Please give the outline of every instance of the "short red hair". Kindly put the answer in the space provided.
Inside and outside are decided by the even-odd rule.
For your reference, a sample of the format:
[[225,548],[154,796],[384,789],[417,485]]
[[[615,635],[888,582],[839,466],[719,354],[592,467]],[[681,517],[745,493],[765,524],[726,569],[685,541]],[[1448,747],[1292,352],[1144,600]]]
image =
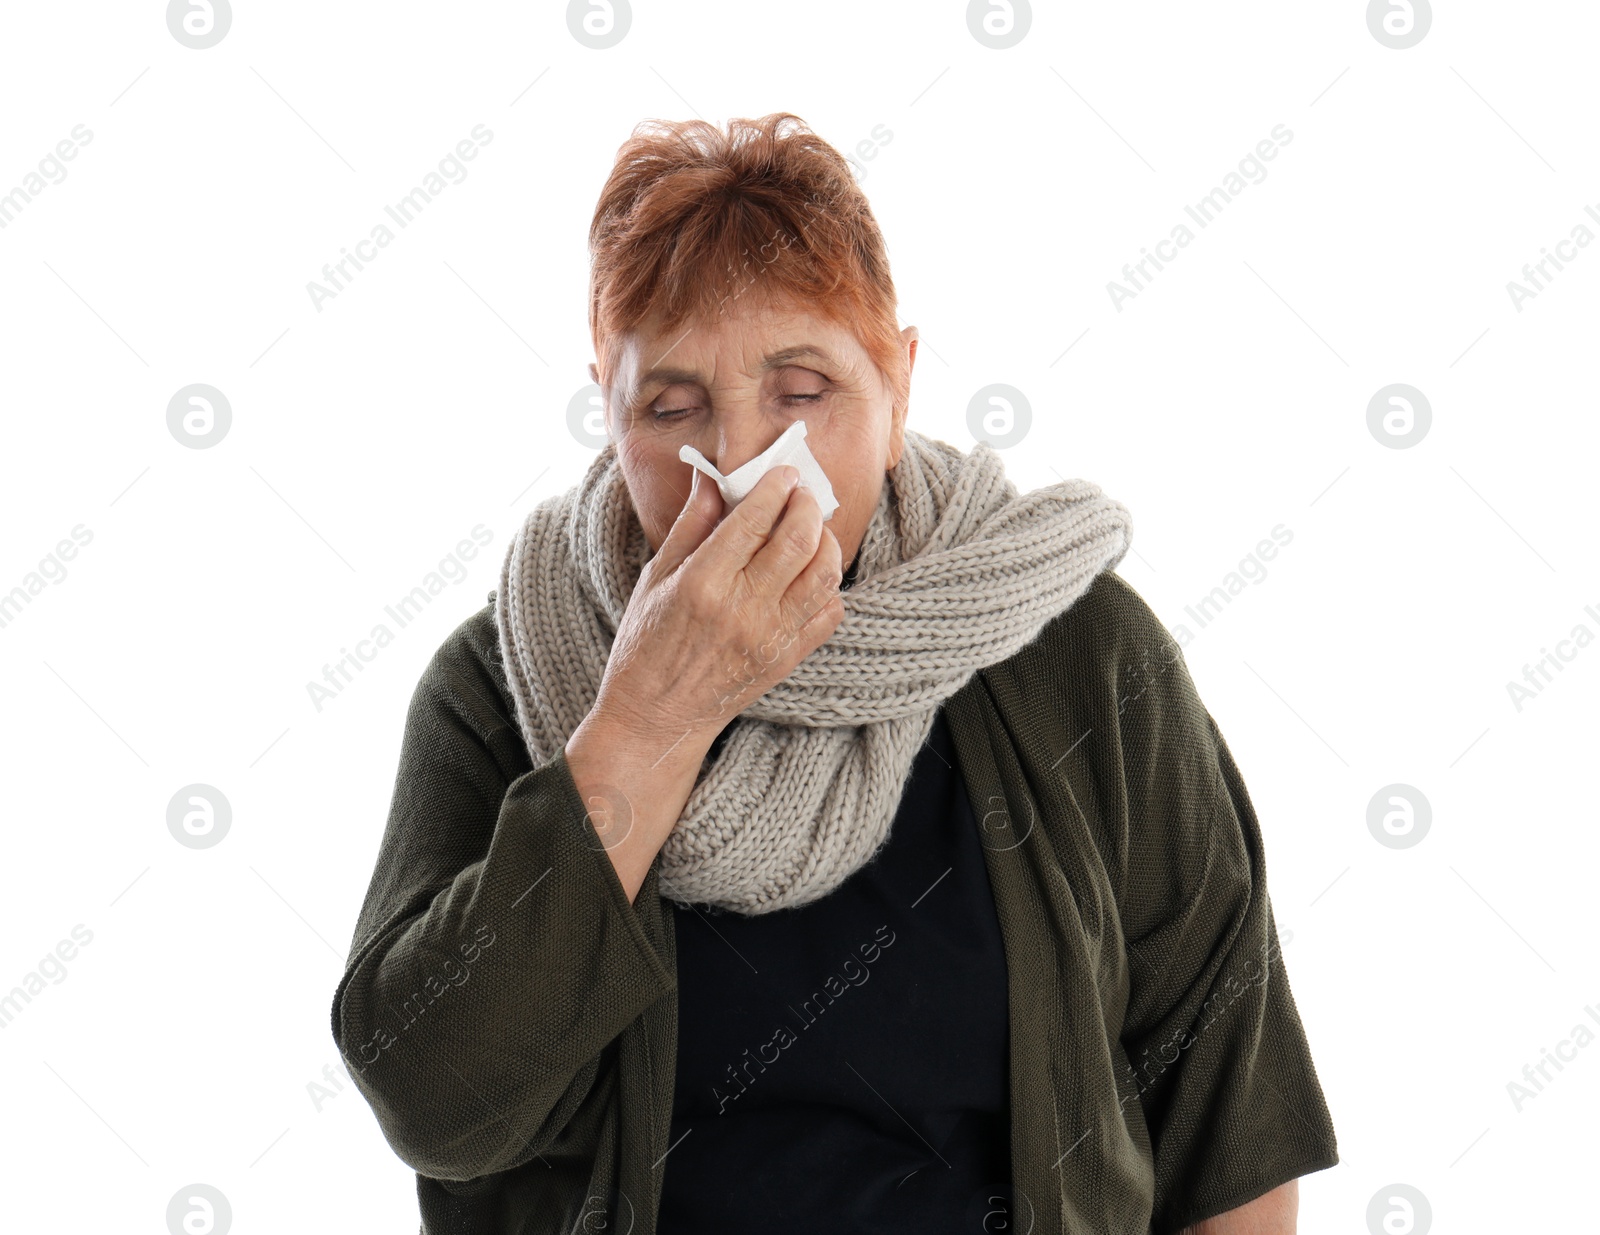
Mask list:
[[795,304],[851,329],[891,388],[897,411],[909,398],[909,372],[896,314],[897,301],[881,231],[844,157],[792,113],[775,113],[756,120],[730,119],[725,132],[704,121],[642,121],[621,148],[598,201],[590,232],[589,323],[602,385],[609,388],[612,372],[607,344],[659,310],[662,330],[734,311],[741,295],[773,304]]

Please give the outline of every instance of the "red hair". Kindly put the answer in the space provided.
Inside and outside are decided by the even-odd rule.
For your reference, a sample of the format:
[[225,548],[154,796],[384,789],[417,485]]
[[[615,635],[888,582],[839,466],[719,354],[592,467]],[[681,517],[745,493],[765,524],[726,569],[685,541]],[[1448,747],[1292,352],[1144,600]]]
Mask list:
[[732,119],[725,132],[704,121],[642,121],[621,148],[599,198],[590,231],[589,323],[602,385],[609,388],[612,374],[608,343],[659,311],[662,330],[736,311],[741,296],[760,304],[793,305],[837,322],[852,332],[890,386],[897,410],[909,399],[909,370],[896,316],[897,302],[882,233],[845,159],[792,113],[775,113],[756,120]]

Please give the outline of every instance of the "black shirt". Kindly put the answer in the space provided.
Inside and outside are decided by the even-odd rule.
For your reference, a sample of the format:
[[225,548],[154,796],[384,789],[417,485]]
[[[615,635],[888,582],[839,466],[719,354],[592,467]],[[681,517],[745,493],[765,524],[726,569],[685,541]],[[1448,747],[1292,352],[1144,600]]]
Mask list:
[[889,1232],[979,1232],[1010,1227],[1007,964],[978,831],[942,710],[912,769],[887,842],[874,859],[818,902],[753,917],[696,906],[672,906],[677,943],[678,1039],[674,1104],[658,1229],[663,1235]]

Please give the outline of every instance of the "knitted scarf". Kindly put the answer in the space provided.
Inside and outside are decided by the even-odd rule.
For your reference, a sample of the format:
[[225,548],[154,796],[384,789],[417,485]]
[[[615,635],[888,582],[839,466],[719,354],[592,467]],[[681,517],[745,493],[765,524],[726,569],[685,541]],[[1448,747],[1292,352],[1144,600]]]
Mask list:
[[[802,905],[823,897],[871,859],[887,838],[912,766],[942,704],[979,670],[1014,655],[1126,554],[1131,539],[1131,513],[1088,481],[1068,480],[1019,495],[994,448],[981,441],[968,453],[907,428],[900,460],[888,472],[857,557],[855,581],[842,592],[844,616],[828,640],[733,720],[720,750],[703,763],[701,775],[660,852],[659,893],[681,905],[705,904],[751,916]],[[535,769],[551,761],[594,705],[619,622],[651,550],[631,503],[613,442],[605,445],[576,486],[536,505],[508,547],[494,604],[500,650],[522,733]]]

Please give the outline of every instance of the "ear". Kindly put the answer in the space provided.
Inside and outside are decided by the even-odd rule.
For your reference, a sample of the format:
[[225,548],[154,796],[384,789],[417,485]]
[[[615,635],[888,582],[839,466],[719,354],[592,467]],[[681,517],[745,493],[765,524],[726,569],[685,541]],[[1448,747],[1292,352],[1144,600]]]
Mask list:
[[887,468],[892,469],[898,462],[903,449],[905,428],[909,412],[909,379],[913,370],[918,347],[918,330],[914,325],[902,329],[901,336],[907,347],[907,369],[908,387],[906,401],[893,409],[891,426]]
[[[605,428],[605,432],[608,438],[613,437],[607,393],[602,385],[600,394],[601,402],[601,415]],[[597,364],[591,361],[587,367],[592,382],[596,385],[600,385]]]

